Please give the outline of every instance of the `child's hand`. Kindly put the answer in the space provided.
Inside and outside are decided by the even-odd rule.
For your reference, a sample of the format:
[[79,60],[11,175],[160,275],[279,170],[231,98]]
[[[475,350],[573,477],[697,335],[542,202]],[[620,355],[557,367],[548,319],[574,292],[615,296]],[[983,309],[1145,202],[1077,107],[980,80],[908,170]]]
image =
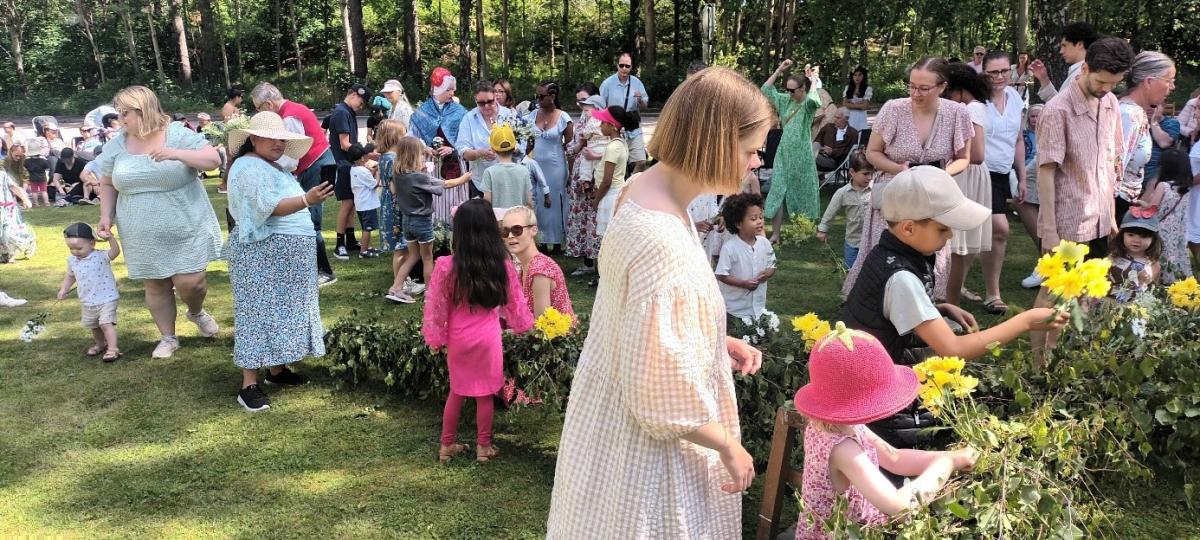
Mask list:
[[816,233],[816,237],[820,242],[824,243],[827,243],[828,239],[828,235],[824,232],[819,231]]
[[62,300],[66,299],[69,291],[65,289],[60,289],[57,294],[57,298],[58,300]]
[[969,332],[978,331],[978,323],[973,314],[953,304],[943,303],[938,306],[939,310],[946,316],[960,325]]
[[979,452],[974,448],[970,446],[952,451],[951,450],[950,454],[953,461],[954,469],[960,471],[971,471],[979,457]]
[[705,234],[712,230],[713,226],[707,221],[698,221],[700,222],[695,222],[695,226],[698,232],[702,234]]
[[1029,323],[1029,330],[1034,331],[1052,331],[1061,329],[1069,322],[1070,314],[1068,311],[1059,311],[1052,308],[1033,308],[1021,314],[1026,317]]

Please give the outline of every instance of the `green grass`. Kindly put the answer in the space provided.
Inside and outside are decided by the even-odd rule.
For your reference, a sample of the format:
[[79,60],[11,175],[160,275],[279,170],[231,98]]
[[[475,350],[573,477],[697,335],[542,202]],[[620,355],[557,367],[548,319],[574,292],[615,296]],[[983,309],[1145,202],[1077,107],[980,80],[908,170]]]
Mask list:
[[[272,392],[272,410],[265,414],[246,414],[234,401],[240,375],[231,362],[232,307],[225,263],[210,266],[208,309],[224,327],[216,340],[199,339],[193,326],[180,316],[181,350],[169,361],[148,358],[158,336],[145,309],[140,284],[127,280],[123,257],[114,263],[122,293],[119,330],[124,359],[110,366],[82,355],[91,337],[80,325],[78,300],[53,300],[65,270],[66,249],[60,232],[70,221],[97,221],[95,207],[26,210],[40,242],[34,259],[0,267],[0,290],[31,300],[25,307],[0,310],[0,536],[113,537],[238,537],[543,538],[561,422],[553,414],[535,408],[497,418],[496,433],[504,454],[484,467],[464,458],[444,467],[435,463],[441,403],[399,399],[377,384],[337,393],[319,358],[302,363],[302,371],[314,377],[314,385]],[[770,290],[770,308],[785,316],[814,311],[825,317],[836,316],[840,278],[825,247],[812,242],[805,247],[780,249],[781,269]],[[1184,508],[1180,480],[1158,480],[1152,489],[1112,490],[1129,494],[1113,501],[1113,519],[1122,524],[1124,538],[1200,538],[1200,520]],[[420,307],[387,305],[380,296],[391,281],[386,260],[335,262],[340,282],[320,292],[326,326],[356,310],[359,317],[385,319],[415,314]],[[1033,295],[1016,284],[1033,264],[1031,244],[1017,224],[1004,287],[1011,306],[1029,306]],[[42,312],[49,313],[46,332],[29,345],[16,339],[25,321]],[[594,291],[572,278],[570,285],[577,311],[589,312]],[[742,508],[747,534],[752,536],[762,477]],[[459,432],[468,441],[474,432],[469,417]],[[223,215],[224,197],[213,196],[218,215]],[[977,270],[969,283],[981,291]]]

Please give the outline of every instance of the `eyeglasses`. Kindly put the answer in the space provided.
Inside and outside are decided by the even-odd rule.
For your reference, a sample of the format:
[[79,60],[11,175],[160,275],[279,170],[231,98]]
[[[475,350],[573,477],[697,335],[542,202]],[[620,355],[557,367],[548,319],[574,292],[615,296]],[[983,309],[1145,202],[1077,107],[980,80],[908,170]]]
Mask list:
[[929,86],[918,86],[910,83],[906,85],[907,91],[911,94],[916,94],[923,95],[929,93],[936,88],[940,87],[944,83],[938,83],[937,85]]
[[631,69],[633,65],[629,64],[618,64],[618,67],[624,69]]
[[511,227],[501,227],[500,232],[501,238],[508,238],[510,235],[514,237],[520,237],[526,229],[532,229],[533,225],[516,225]]
[[984,71],[985,74],[993,78],[997,78],[1008,75],[1008,70],[990,70],[988,71]]
[[494,104],[496,102],[495,98],[490,100],[476,100],[476,104],[479,106],[486,106]]
[[1167,78],[1160,77],[1156,77],[1152,76],[1153,77],[1148,77],[1150,78],[1159,80],[1165,82],[1170,86],[1175,86],[1176,79],[1174,78],[1167,79]]

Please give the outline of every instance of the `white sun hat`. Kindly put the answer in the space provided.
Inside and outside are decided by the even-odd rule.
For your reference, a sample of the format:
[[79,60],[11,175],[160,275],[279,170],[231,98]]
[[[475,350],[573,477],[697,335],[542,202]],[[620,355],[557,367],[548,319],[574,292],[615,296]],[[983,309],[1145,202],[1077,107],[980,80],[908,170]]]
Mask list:
[[268,111],[257,112],[251,119],[249,127],[244,129],[235,129],[228,134],[228,148],[235,157],[250,135],[271,139],[286,141],[285,155],[294,159],[299,159],[311,148],[313,141],[311,137],[289,131],[285,128],[282,119],[277,113]]

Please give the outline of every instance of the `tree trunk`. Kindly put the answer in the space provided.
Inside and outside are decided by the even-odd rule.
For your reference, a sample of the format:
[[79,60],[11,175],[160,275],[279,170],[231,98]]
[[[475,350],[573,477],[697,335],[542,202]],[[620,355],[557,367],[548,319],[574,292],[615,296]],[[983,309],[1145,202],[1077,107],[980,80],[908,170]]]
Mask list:
[[639,35],[639,18],[641,11],[641,0],[630,0],[629,5],[629,16],[627,21],[625,50],[630,53],[632,62],[636,67],[640,56],[638,55]]
[[101,84],[106,83],[106,76],[100,52],[97,46],[94,34],[92,30],[94,13],[91,7],[86,0],[76,0],[75,7],[81,23],[82,28],[81,32],[88,43],[90,48],[93,60],[97,67]]
[[774,39],[775,11],[775,5],[781,0],[766,0],[764,4],[766,11],[764,18],[765,22],[765,26],[761,48],[762,56],[761,66],[764,71],[772,71],[772,62],[773,58],[771,51]]
[[737,57],[742,31],[745,9],[738,9],[736,14],[730,51],[732,53]]
[[485,80],[488,78],[487,71],[485,29],[483,14],[483,0],[477,0],[475,4],[476,30],[476,37],[478,57],[478,76],[480,80]]
[[231,0],[231,6],[233,10],[235,42],[235,60],[234,64],[237,77],[241,81],[244,77],[244,59],[242,37],[242,17],[241,4],[240,0]]
[[[405,69],[406,73],[416,77],[420,81],[420,43],[417,5],[416,0],[404,0],[404,10],[406,34],[404,47]],[[506,66],[508,61],[506,56]]]
[[1029,6],[1029,0],[1016,0],[1016,19],[1014,37],[1015,48],[1018,53],[1024,51],[1028,50]]
[[[270,8],[273,18],[273,25],[270,33],[275,54],[276,79],[282,78],[283,61],[282,54],[282,33],[281,26],[282,10],[280,4],[280,0],[271,0]],[[354,59],[352,53],[350,60],[353,71]]]
[[501,52],[504,69],[507,75],[511,60],[509,34],[509,26],[510,0],[501,0]]
[[223,78],[226,88],[232,88],[232,84],[229,65],[226,45],[224,37],[224,32],[219,20],[217,22],[217,27],[219,38],[220,52],[223,74]]
[[297,0],[289,0],[289,16],[291,24],[291,28],[293,41],[293,45],[296,57],[296,65],[298,81],[302,86],[304,83],[304,67],[297,22],[298,18],[295,5]]
[[183,5],[182,0],[171,0],[171,10],[173,30],[176,35],[177,45],[180,59],[181,81],[186,88],[192,86],[192,70],[186,30],[183,17]]
[[339,0],[340,9],[342,24],[346,58],[348,67],[352,73],[355,69],[354,65],[355,61],[353,53],[353,39],[349,21],[348,0]]
[[159,84],[159,88],[165,91],[166,85],[166,77],[164,69],[160,50],[156,32],[154,18],[148,9],[146,15],[150,37],[154,54]]
[[199,41],[200,72],[203,79],[210,84],[215,84],[221,81],[219,71],[221,67],[220,36],[218,30],[218,24],[213,5],[213,0],[197,0],[195,5],[200,13],[201,27],[201,37]]
[[681,23],[680,4],[683,0],[672,0],[672,15],[673,19],[672,34],[672,64],[673,68],[678,69],[681,63],[681,52],[680,48],[681,30]]
[[656,68],[657,62],[657,49],[655,19],[655,5],[654,0],[642,0],[643,5],[644,31],[645,31],[643,56],[644,58],[643,72],[652,71]]
[[471,24],[472,5],[471,0],[459,0],[459,64],[457,77],[466,80],[471,79],[471,52],[470,48],[471,36]]
[[794,26],[796,17],[796,0],[784,0],[784,33],[783,58],[791,58],[793,53],[795,28]]
[[362,0],[348,0],[347,5],[349,15],[348,19],[352,38],[354,63],[355,68],[353,72],[358,79],[365,81],[368,75],[368,62],[366,38],[363,23]]
[[570,39],[570,0],[563,0],[562,26],[563,46],[564,70],[561,79],[565,82],[571,80],[571,62]]
[[23,95],[27,97],[30,95],[30,87],[27,74],[24,65],[24,53],[22,44],[23,38],[23,29],[25,22],[25,15],[23,7],[18,7],[15,0],[4,0],[0,6],[3,10],[3,18],[10,42],[10,48],[9,55],[13,60]]
[[143,81],[143,77],[139,62],[135,37],[131,17],[128,15],[133,8],[128,4],[118,9],[122,24],[126,30],[127,44],[131,64],[133,80],[139,82]]
[[1035,4],[1034,33],[1037,37],[1035,57],[1041,59],[1048,69],[1051,80],[1055,82],[1056,87],[1065,76],[1068,67],[1058,52],[1058,48],[1062,29],[1068,22],[1069,1],[1065,0],[1041,0]]

